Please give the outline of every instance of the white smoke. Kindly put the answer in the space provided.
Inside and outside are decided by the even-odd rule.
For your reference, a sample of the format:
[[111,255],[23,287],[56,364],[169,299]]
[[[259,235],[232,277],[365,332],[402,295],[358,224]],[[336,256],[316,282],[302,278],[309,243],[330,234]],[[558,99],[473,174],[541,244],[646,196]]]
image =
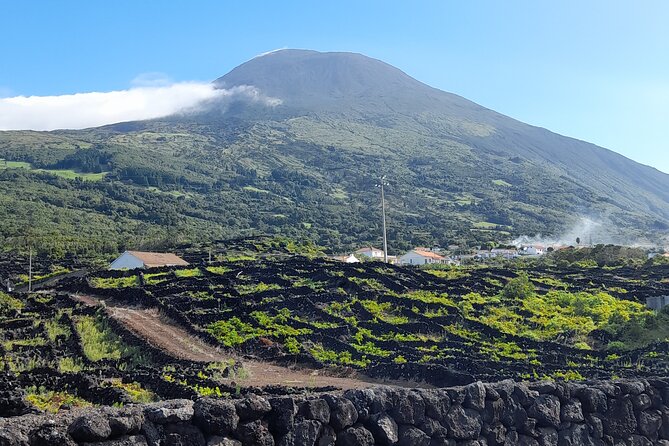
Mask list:
[[142,85],[125,90],[106,92],[94,92],[55,96],[19,96],[0,99],[0,130],[36,130],[79,129],[127,121],[158,118],[178,113],[187,113],[198,109],[202,104],[225,98],[231,99],[237,97],[271,107],[281,104],[281,99],[264,96],[255,86],[240,86],[229,89],[217,89],[210,83],[187,82],[167,84],[166,79],[159,76],[148,75],[135,80],[134,85]]
[[645,234],[628,230],[622,230],[615,224],[604,217],[581,217],[575,223],[558,234],[552,235],[537,234],[533,236],[524,235],[510,241],[509,244],[517,246],[530,245],[538,245],[558,247],[563,246],[578,246],[577,238],[582,246],[601,244],[610,244],[646,248],[666,246],[669,241],[666,237],[662,238],[650,238]]

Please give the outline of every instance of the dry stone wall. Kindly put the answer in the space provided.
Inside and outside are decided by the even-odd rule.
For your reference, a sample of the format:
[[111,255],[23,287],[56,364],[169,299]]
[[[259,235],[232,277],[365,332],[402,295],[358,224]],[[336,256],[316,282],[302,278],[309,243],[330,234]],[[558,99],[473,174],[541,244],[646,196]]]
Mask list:
[[173,400],[147,405],[92,409],[84,411],[67,411],[57,416],[33,415],[0,419],[0,445],[90,445],[119,446],[123,445],[272,446],[333,446],[376,445],[428,446],[440,445],[461,446],[510,445],[542,446],[601,445],[622,446],[669,445],[669,379],[579,383],[517,383],[509,380],[490,384],[478,382],[466,386],[441,389],[408,389],[384,386],[334,393],[273,397],[251,395],[241,399],[223,399]]

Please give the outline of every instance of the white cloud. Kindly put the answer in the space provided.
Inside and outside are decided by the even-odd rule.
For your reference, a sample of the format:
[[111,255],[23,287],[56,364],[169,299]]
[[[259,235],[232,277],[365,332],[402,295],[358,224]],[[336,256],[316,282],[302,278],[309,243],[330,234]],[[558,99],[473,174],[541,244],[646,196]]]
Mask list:
[[[274,107],[282,102],[278,99],[265,96],[256,88],[251,86],[239,86],[228,90],[215,88],[209,83],[184,82],[169,85],[136,87],[126,90],[106,92],[95,92],[56,96],[20,96],[0,99],[0,130],[29,130],[79,129],[120,122],[157,118],[179,113],[185,113],[195,110],[203,103],[217,99],[231,99],[236,97]],[[166,78],[153,75],[141,77],[138,82],[150,83],[161,82]]]
[[288,49],[288,47],[282,47],[276,49],[261,53],[253,57],[254,59],[257,58],[261,57],[274,53]]

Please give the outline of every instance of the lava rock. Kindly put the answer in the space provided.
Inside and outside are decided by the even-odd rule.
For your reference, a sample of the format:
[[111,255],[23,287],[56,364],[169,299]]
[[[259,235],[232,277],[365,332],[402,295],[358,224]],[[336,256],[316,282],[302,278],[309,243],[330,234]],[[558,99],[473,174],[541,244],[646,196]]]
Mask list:
[[482,382],[479,381],[465,386],[465,395],[464,407],[472,409],[479,411],[483,410],[485,406],[486,390]]
[[561,405],[560,413],[560,417],[562,422],[574,422],[579,423],[584,421],[584,417],[581,402],[576,399],[571,399]]
[[634,433],[637,428],[637,422],[634,411],[633,405],[629,396],[613,399],[611,405],[602,419],[604,427],[605,433],[613,437],[624,438]]
[[482,421],[479,413],[471,409],[466,409],[459,405],[456,405],[451,407],[446,417],[447,426],[451,435],[454,439],[461,440],[475,439],[479,437],[482,427]]
[[164,424],[189,421],[193,418],[194,412],[194,406],[193,401],[182,399],[180,400],[173,400],[150,404],[144,410],[144,414],[147,420],[157,424]]
[[375,414],[370,417],[366,425],[366,426],[372,434],[377,444],[384,445],[390,445],[395,444],[398,440],[398,426],[394,419],[386,414]]
[[292,429],[297,411],[297,407],[293,398],[289,397],[281,397],[277,398],[271,398],[269,401],[272,409],[267,418],[270,426],[271,430],[279,435],[284,435]]
[[257,446],[274,446],[274,439],[266,425],[259,420],[250,422],[239,424],[235,435],[241,440],[243,444],[247,444]]
[[244,399],[236,403],[235,406],[240,419],[243,421],[262,419],[263,415],[271,411],[271,404],[264,398],[254,394],[250,394]]
[[108,418],[101,414],[92,412],[88,414],[81,416],[74,420],[67,430],[69,434],[76,442],[89,442],[106,440],[110,436],[112,432]]
[[443,421],[450,408],[451,404],[450,398],[446,392],[439,390],[418,389],[417,391],[423,400],[425,407],[425,414],[431,418],[439,421]]
[[351,427],[350,427],[337,435],[336,446],[374,446],[374,438],[371,432],[360,425],[356,425]]
[[36,446],[50,446],[54,445],[63,446],[76,446],[76,444],[70,436],[63,429],[59,429],[54,422],[47,422],[30,433],[30,444]]
[[139,433],[140,430],[144,421],[144,415],[140,407],[129,407],[121,410],[109,416],[109,422],[111,430],[111,436],[114,437]]
[[550,427],[538,428],[539,432],[538,442],[540,446],[558,446],[559,437],[557,429]]
[[322,423],[328,423],[330,418],[330,409],[328,403],[323,399],[311,399],[313,400],[308,400],[303,403],[300,408],[300,415],[308,420],[314,420],[319,421]]
[[419,424],[425,419],[425,403],[422,398],[417,392],[401,389],[396,394],[396,398],[394,406],[390,413],[397,423],[414,425]]
[[650,408],[652,404],[652,401],[649,395],[643,393],[636,395],[632,396],[631,400],[636,411],[643,411]]
[[193,423],[201,429],[205,433],[211,435],[219,435],[224,436],[236,430],[239,422],[239,417],[237,414],[236,409],[232,402],[219,399],[205,398],[201,398],[195,402],[194,406]]
[[648,411],[640,412],[638,418],[638,429],[639,433],[654,441],[658,439],[661,427],[663,423],[662,418],[662,414],[657,410],[652,410]]
[[166,446],[205,446],[206,442],[203,433],[196,427],[190,424],[182,423],[177,423],[173,424],[166,424],[163,433],[165,440],[159,444]]
[[132,436],[122,436],[118,438],[112,440],[108,440],[103,442],[89,443],[83,443],[82,446],[148,446],[147,439],[142,435],[136,435]]
[[429,446],[431,441],[430,437],[419,429],[415,427],[406,425],[399,426],[399,437],[398,446]]
[[561,446],[596,446],[592,438],[589,434],[587,426],[582,424],[574,424],[569,428],[560,430],[559,433],[558,444]]
[[337,432],[343,430],[352,425],[357,421],[358,416],[355,407],[351,401],[344,398],[331,395],[325,395],[324,397],[330,408],[330,416],[329,423]]
[[227,437],[213,436],[207,442],[207,446],[242,446],[241,442],[235,439],[232,439]]
[[577,392],[577,396],[582,403],[582,407],[586,412],[597,413],[604,413],[607,411],[608,407],[607,397],[605,393],[599,389],[584,387]]
[[279,446],[312,446],[316,445],[321,431],[322,425],[320,422],[313,420],[307,420],[296,423],[290,431],[283,437],[279,443]]
[[541,395],[534,400],[534,402],[527,412],[528,416],[535,418],[540,426],[549,427],[558,427],[560,424],[561,407],[559,398],[553,395]]

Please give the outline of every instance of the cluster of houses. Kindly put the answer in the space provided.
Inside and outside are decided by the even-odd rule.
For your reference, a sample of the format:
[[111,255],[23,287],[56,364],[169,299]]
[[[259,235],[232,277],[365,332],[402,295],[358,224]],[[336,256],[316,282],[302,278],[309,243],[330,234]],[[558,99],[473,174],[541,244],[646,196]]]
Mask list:
[[[464,262],[495,258],[512,259],[522,256],[542,256],[546,251],[543,246],[535,245],[521,247],[517,249],[500,249],[478,250],[468,254],[458,255],[447,255],[444,250],[437,248],[431,248],[417,247],[400,256],[387,255],[387,263],[403,265],[428,265],[433,264],[458,265]],[[185,266],[189,263],[172,253],[164,253],[133,251],[126,251],[110,264],[110,269],[114,270],[131,269],[145,269],[164,266]],[[361,248],[350,254],[342,256],[335,256],[334,259],[347,263],[357,263],[364,260],[384,260],[384,251],[380,249],[369,246]]]
[[[523,256],[532,257],[542,256],[546,251],[546,247],[539,245],[528,245],[513,249],[502,249],[478,250],[468,254],[458,255],[446,255],[444,250],[437,248],[431,248],[417,247],[400,256],[387,256],[388,263],[403,265],[426,265],[435,264],[458,265],[464,262],[496,258],[513,259]],[[348,255],[333,257],[336,259],[348,263],[355,263],[365,260],[384,260],[384,251],[373,247],[363,247]]]

